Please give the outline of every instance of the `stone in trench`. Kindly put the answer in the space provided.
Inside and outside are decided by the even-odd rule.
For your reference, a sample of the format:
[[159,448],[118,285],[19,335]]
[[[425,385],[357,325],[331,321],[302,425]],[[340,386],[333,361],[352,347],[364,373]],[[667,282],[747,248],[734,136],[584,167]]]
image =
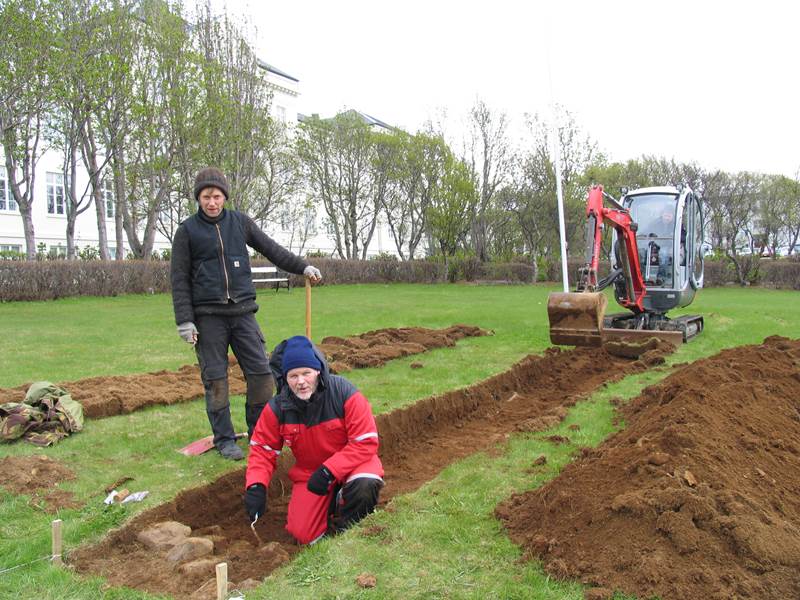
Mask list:
[[157,551],[170,549],[171,548],[187,539],[191,532],[191,528],[176,521],[167,521],[158,523],[142,531],[137,536],[137,540],[149,549]]
[[215,568],[219,561],[212,558],[203,558],[182,564],[178,569],[182,574],[192,578],[202,576],[215,575]]
[[257,553],[264,558],[265,573],[278,568],[289,561],[290,557],[287,551],[277,542],[270,542],[258,548]]
[[167,560],[174,562],[182,562],[191,561],[213,553],[214,545],[212,541],[206,538],[196,537],[186,538],[183,542],[182,542],[171,549],[166,556]]

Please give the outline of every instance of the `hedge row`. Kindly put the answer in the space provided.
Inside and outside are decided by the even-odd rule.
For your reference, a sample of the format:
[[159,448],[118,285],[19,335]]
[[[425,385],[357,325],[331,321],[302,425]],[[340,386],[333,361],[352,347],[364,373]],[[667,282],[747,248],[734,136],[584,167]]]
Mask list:
[[[149,294],[170,292],[169,263],[160,261],[127,261],[95,261],[0,261],[0,301],[45,300],[74,296],[113,296],[123,294]],[[381,283],[426,283],[464,281],[500,282],[509,283],[532,283],[534,274],[532,265],[520,263],[483,263],[473,258],[452,259],[446,267],[443,262],[378,260],[355,261],[315,258],[309,261],[322,271],[324,284]],[[761,260],[751,282],[760,286],[800,290],[800,261],[780,260]],[[705,279],[707,287],[738,284],[732,264],[724,260],[706,262]],[[570,261],[569,270],[570,278],[574,278],[578,268],[578,261]],[[560,269],[552,268],[548,274],[553,281],[560,281]],[[292,276],[292,285],[303,285],[302,276]],[[261,261],[253,261],[253,265],[268,264]]]
[[[0,261],[0,301],[47,300],[75,296],[113,296],[125,294],[149,294],[170,292],[169,262],[127,260],[123,261],[45,261],[39,262],[17,261]],[[498,264],[483,264],[474,259],[453,260],[448,264],[426,261],[405,261],[383,260],[349,261],[321,258],[314,258],[309,261],[322,271],[324,284],[379,283],[431,283],[449,281],[499,280],[515,283],[532,283],[534,269],[529,265],[512,263]],[[292,285],[303,286],[302,276],[292,275]],[[267,261],[253,261],[253,265],[268,265]]]

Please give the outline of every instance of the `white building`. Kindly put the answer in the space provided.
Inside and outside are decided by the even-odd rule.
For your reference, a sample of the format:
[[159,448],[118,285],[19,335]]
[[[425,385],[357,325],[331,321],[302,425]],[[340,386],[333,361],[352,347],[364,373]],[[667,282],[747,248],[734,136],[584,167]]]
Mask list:
[[[32,210],[35,239],[38,247],[50,254],[66,256],[67,199],[65,192],[61,153],[48,149],[37,163]],[[298,198],[295,206],[282,211],[275,221],[263,224],[266,233],[294,252],[318,252],[333,255],[335,244],[327,230],[323,210],[319,208],[309,211],[304,208],[305,198]],[[293,127],[303,117],[298,112],[299,80],[272,65],[259,61],[273,95],[271,109],[272,117]],[[9,188],[5,167],[0,165],[0,251],[26,252],[22,220]],[[96,208],[90,204],[75,220],[75,248],[79,252],[87,247],[98,249],[99,245]],[[395,253],[394,245],[385,224],[379,222],[369,248],[368,256],[386,252]],[[110,181],[104,193],[106,226],[110,253],[114,256],[115,223],[113,190]],[[368,115],[357,113],[373,128],[391,130],[390,126]],[[157,232],[154,247],[155,252],[170,248],[171,241]],[[77,177],[78,195],[88,186],[88,173],[81,171]],[[124,234],[126,256],[130,250]],[[87,204],[92,202],[87,191]],[[0,164],[2,164],[2,152],[0,148]]]

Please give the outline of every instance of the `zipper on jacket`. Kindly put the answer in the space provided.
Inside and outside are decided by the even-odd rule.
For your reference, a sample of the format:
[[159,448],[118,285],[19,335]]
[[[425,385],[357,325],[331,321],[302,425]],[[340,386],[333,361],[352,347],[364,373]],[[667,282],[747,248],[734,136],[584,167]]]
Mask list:
[[224,244],[221,236],[221,232],[218,224],[215,223],[215,225],[220,243],[222,254],[222,261],[223,271],[225,279],[226,295],[226,299],[229,300],[231,299],[229,288],[229,280],[227,270],[225,263],[225,255]]

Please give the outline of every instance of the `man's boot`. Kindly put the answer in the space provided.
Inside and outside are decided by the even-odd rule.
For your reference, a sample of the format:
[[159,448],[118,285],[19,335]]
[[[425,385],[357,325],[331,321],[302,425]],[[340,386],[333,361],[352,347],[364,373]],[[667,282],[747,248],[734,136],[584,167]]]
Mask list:
[[274,388],[273,377],[269,372],[264,374],[251,374],[246,377],[247,386],[246,395],[246,421],[248,428],[248,436],[252,439],[252,434],[259,417],[265,406],[272,397]]
[[214,444],[223,457],[232,460],[242,460],[243,452],[236,444],[235,431],[231,420],[229,399],[228,382],[227,378],[204,382],[207,414],[214,436]]

